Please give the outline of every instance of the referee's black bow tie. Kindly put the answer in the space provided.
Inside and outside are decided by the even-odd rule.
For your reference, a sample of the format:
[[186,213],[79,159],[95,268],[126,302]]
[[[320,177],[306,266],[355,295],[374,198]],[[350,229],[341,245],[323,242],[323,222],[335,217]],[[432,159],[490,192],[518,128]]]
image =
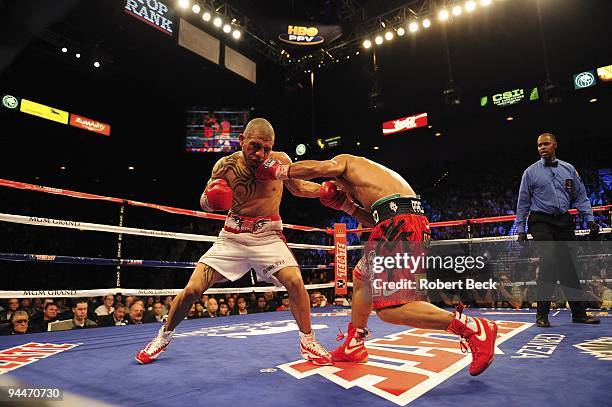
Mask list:
[[557,167],[559,163],[557,162],[559,161],[549,162],[545,161],[545,166],[550,167]]

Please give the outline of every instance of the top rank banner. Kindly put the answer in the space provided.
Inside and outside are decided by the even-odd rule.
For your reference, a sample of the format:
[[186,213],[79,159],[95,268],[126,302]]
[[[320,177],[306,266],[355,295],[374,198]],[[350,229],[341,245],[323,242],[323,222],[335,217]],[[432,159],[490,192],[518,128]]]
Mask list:
[[409,130],[417,128],[426,126],[428,123],[428,117],[427,113],[422,113],[415,115],[401,118],[389,121],[383,123],[382,128],[383,135],[388,135]]
[[125,13],[130,15],[168,35],[173,36],[173,14],[166,4],[158,0],[124,0],[125,4],[124,9]]

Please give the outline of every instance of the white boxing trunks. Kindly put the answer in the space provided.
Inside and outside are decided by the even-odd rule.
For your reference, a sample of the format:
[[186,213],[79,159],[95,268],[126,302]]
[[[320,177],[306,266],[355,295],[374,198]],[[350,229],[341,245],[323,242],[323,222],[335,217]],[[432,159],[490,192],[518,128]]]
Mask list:
[[229,213],[223,228],[213,246],[197,261],[213,268],[228,280],[235,281],[245,275],[249,270],[254,269],[259,281],[273,282],[276,286],[283,286],[273,274],[286,267],[299,265],[285,241],[282,231],[282,221],[280,216],[266,217],[247,217]]

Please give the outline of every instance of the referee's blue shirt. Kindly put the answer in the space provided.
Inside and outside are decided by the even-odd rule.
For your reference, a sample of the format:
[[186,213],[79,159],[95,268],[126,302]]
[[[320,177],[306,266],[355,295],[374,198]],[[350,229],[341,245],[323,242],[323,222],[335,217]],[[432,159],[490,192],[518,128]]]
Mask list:
[[573,165],[564,161],[555,159],[547,166],[543,158],[527,168],[523,174],[520,186],[517,207],[517,224],[519,233],[526,231],[526,220],[530,211],[556,215],[567,212],[570,208],[575,207],[587,222],[594,221],[592,209],[583,183]]

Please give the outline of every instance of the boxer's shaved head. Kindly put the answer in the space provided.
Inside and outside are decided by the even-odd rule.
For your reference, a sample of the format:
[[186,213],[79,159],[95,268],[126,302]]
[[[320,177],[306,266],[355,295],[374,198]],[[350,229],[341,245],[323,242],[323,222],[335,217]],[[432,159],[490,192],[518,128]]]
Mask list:
[[257,136],[263,139],[274,140],[275,136],[274,130],[270,122],[263,118],[254,118],[248,122],[243,134],[246,139],[252,136]]

